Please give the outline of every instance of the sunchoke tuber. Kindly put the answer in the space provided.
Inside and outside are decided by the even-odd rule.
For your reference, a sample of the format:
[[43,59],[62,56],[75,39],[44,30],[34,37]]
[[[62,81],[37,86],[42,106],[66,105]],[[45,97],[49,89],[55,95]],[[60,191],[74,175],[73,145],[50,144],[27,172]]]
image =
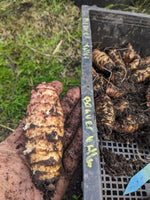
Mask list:
[[131,44],[129,42],[126,46],[126,49],[122,51],[122,57],[125,63],[129,63],[133,61],[134,58],[136,53],[135,52]]
[[148,120],[147,116],[146,116],[143,114],[139,114],[138,116],[134,116],[130,115],[125,118],[126,119],[121,119],[120,122],[116,121],[115,122],[113,128],[113,130],[117,132],[118,133],[133,133],[144,125]]
[[143,82],[150,77],[150,67],[145,68],[147,69],[137,70],[133,75],[133,76],[136,80],[138,83]]
[[102,71],[106,71],[111,72],[113,67],[114,67],[114,64],[110,57],[104,52],[98,50],[98,49],[94,49],[96,50],[93,50],[92,55],[92,59],[93,63],[98,69]]
[[109,85],[106,90],[106,94],[111,97],[114,98],[118,98],[123,96],[123,92],[122,92],[116,87],[112,85]]
[[129,64],[129,68],[131,71],[134,70],[138,69],[139,64],[140,66],[140,61],[141,59],[139,55],[137,54],[136,54],[132,62],[130,63]]
[[60,175],[62,155],[63,151],[62,138],[64,134],[64,122],[62,109],[60,104],[58,95],[54,87],[46,83],[42,83],[37,86],[35,90],[32,90],[30,103],[27,108],[25,123],[25,128],[24,126],[26,141],[24,154],[25,154],[30,165],[32,179],[34,183],[37,188],[43,191],[48,191],[51,196],[55,189],[56,183]]
[[97,125],[99,132],[103,135],[104,139],[110,139],[110,136],[112,132],[112,128],[114,124],[115,118],[113,105],[111,99],[106,95],[101,95],[103,96],[98,96],[95,100],[96,117],[97,119]]

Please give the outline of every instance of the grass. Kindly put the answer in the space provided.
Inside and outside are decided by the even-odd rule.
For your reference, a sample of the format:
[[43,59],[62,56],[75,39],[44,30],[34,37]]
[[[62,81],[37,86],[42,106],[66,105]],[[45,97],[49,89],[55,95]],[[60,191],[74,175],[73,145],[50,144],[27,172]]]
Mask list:
[[72,195],[72,198],[75,200],[79,200],[81,197],[81,195],[74,195],[76,194]]
[[69,87],[76,85],[80,86],[80,74],[81,52],[81,22],[80,11],[71,1],[61,1],[57,0],[51,1],[42,0],[38,2],[34,0],[24,3],[20,0],[16,1],[5,0],[0,2],[0,28],[1,32],[0,47],[0,125],[0,141],[6,138],[9,132],[3,126],[10,128],[15,129],[25,114],[27,106],[29,102],[31,90],[39,83],[44,81],[46,82],[50,82],[54,80],[58,80],[63,83],[63,95]]
[[[43,0],[39,1],[33,0],[25,2],[19,0],[15,1],[7,0],[0,1],[0,28],[1,32],[0,45],[0,119],[0,141],[6,138],[9,132],[1,126],[5,126],[12,129],[16,128],[20,121],[24,116],[26,111],[26,107],[29,102],[31,90],[39,83],[43,81],[50,82],[54,80],[58,80],[62,82],[64,87],[62,94],[70,87],[76,85],[80,85],[80,75],[81,53],[81,21],[80,10],[70,0],[56,0],[52,1],[48,0]],[[146,13],[150,13],[150,4],[149,0],[135,0],[132,6],[124,6],[124,10],[135,12]],[[107,7],[112,9],[114,4]]]
[[140,13],[150,14],[150,1],[148,0],[132,0],[131,3],[131,5],[121,4],[111,4],[105,7],[108,9],[116,9],[116,8],[121,10]]
[[148,0],[134,0],[133,2],[133,6],[130,6],[126,9],[128,9],[134,12],[141,13],[150,14],[150,1]]

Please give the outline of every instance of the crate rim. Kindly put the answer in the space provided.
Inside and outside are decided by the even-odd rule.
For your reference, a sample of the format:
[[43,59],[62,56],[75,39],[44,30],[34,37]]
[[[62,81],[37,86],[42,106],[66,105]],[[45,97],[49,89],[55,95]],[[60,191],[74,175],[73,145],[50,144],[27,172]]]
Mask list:
[[150,16],[149,14],[138,13],[126,11],[122,11],[118,10],[108,9],[100,7],[89,6],[87,5],[82,5],[81,9],[82,7],[82,13],[84,10],[93,11],[102,11],[107,13],[118,14],[132,16],[142,17],[147,18],[148,18],[149,20]]

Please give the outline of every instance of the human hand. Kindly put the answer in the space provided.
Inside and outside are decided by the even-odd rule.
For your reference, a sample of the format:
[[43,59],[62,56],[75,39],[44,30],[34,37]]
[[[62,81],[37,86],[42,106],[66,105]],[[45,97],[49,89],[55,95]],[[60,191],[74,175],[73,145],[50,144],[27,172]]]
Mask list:
[[[0,179],[2,184],[0,186],[0,199],[15,199],[20,200],[24,199],[29,200],[42,200],[43,196],[48,199],[45,194],[37,189],[32,182],[30,175],[30,171],[28,162],[23,154],[25,143],[25,138],[23,133],[24,119],[18,127],[5,141],[0,144]],[[62,99],[61,103],[63,112],[64,113],[65,127],[64,125],[65,130],[63,140],[63,145],[64,149],[62,161],[63,163],[63,171],[59,178],[56,187],[52,200],[61,200],[68,186],[68,185],[81,158],[82,152],[82,142],[81,119],[80,91],[79,87],[75,87],[68,90]],[[62,88],[61,83],[57,81],[53,81],[51,84],[56,90],[60,95]]]

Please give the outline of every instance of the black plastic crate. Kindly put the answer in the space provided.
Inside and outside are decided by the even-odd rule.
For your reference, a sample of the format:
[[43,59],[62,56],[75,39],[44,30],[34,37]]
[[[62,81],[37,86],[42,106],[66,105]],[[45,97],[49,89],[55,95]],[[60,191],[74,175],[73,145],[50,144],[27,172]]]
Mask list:
[[[82,115],[83,137],[83,192],[84,200],[140,200],[150,198],[150,182],[148,182],[136,192],[126,195],[122,195],[131,177],[124,176],[113,178],[106,173],[104,167],[104,161],[99,154],[99,142],[102,147],[109,149],[118,154],[123,154],[128,159],[133,158],[137,159],[137,144],[128,145],[121,143],[116,143],[112,141],[107,141],[101,140],[99,141],[97,132],[95,111],[94,106],[92,75],[92,48],[96,48],[99,43],[102,48],[119,46],[125,43],[130,42],[135,50],[141,55],[146,56],[150,56],[150,16],[142,14],[138,14],[113,10],[109,10],[87,6],[82,6],[82,66],[81,83],[82,105]],[[141,150],[142,154],[142,158],[145,158],[150,151],[150,146],[146,147]]]

